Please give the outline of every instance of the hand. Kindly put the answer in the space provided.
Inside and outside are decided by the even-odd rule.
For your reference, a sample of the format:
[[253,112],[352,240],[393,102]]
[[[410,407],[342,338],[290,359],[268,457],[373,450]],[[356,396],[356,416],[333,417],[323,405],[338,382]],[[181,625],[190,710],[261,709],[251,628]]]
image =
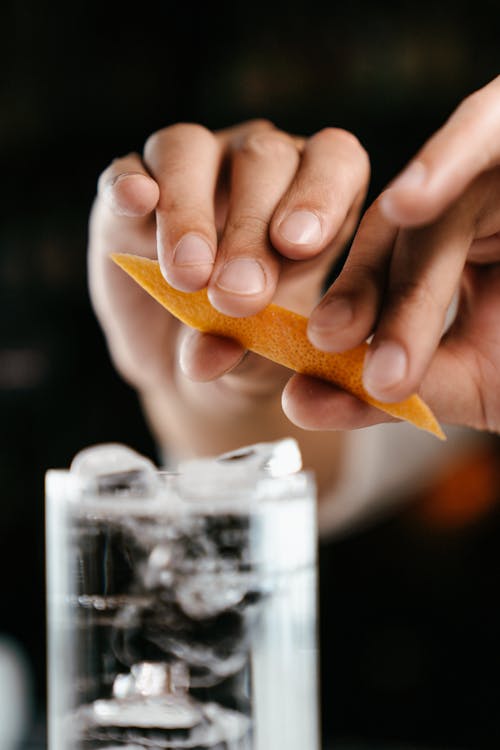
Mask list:
[[[158,423],[158,411],[168,412],[162,441],[169,442],[200,431],[201,415],[210,417],[212,425],[224,418],[225,429],[235,414],[257,418],[258,404],[275,395],[280,406],[280,393],[291,373],[255,355],[246,355],[235,342],[186,330],[107,258],[113,250],[158,257],[164,277],[175,287],[188,291],[207,286],[211,301],[220,311],[237,316],[253,314],[273,300],[308,315],[319,298],[327,269],[355,228],[366,193],[369,174],[368,157],[353,135],[340,130],[326,129],[307,139],[288,135],[265,121],[252,121],[214,134],[199,125],[178,124],[159,131],[148,139],[142,157],[134,153],[113,162],[101,176],[90,222],[89,243],[89,278],[92,303],[104,330],[114,362],[121,374],[142,394],[148,411]],[[266,439],[266,425],[261,421],[255,428],[256,439]],[[269,431],[277,419],[269,408]],[[169,409],[159,409],[160,402],[168,403]],[[234,440],[246,441],[242,434]]]
[[[498,432],[500,428],[500,76],[463,101],[446,124],[426,144],[400,177],[376,200],[363,217],[342,273],[311,316],[308,335],[319,348],[341,352],[373,336],[364,371],[364,386],[373,396],[384,401],[398,401],[417,391],[427,401],[440,421]],[[304,427],[328,429],[361,427],[388,419],[385,415],[324,384],[296,376],[288,385],[284,395],[284,408],[291,419]],[[458,298],[456,315],[450,327],[445,323],[451,304]]]

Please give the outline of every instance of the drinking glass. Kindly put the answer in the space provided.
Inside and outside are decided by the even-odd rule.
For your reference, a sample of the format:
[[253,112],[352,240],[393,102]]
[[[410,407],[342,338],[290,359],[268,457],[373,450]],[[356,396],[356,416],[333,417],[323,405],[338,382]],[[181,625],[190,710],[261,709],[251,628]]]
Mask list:
[[293,439],[253,445],[217,458],[186,462],[174,473],[160,471],[147,459],[120,443],[88,447],[76,456],[69,470],[49,470],[46,475],[49,728],[49,750],[150,750],[191,748],[197,750],[315,750],[319,748],[316,597],[316,494],[313,476],[301,469],[299,449]]

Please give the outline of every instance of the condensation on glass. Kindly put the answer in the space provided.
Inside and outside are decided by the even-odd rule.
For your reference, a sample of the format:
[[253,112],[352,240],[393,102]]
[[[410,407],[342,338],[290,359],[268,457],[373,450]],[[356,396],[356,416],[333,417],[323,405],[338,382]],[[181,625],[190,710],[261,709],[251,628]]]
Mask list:
[[197,750],[313,750],[319,749],[316,608],[316,511],[314,479],[301,469],[298,448],[293,440],[252,445],[230,454],[180,465],[177,473],[164,473],[129,448],[118,444],[97,445],[78,453],[69,470],[49,470],[46,476],[49,708],[49,750],[150,750],[191,748]]

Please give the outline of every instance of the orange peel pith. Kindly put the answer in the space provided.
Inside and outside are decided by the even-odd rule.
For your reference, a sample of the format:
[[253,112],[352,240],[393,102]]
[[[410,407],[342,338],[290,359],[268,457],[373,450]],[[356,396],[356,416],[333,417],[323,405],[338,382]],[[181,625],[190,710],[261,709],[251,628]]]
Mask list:
[[362,382],[363,364],[368,345],[364,344],[340,354],[323,352],[314,347],[307,337],[307,318],[284,308],[271,304],[258,313],[247,317],[231,317],[216,310],[209,301],[206,289],[194,292],[183,292],[175,289],[168,284],[162,275],[157,261],[131,254],[113,253],[110,258],[127,273],[154,298],[172,314],[184,323],[203,332],[211,333],[236,339],[247,349],[300,373],[318,377],[344,389],[365,402],[399,419],[407,421],[419,428],[430,432],[442,440],[446,437],[431,410],[416,393],[402,401],[394,403],[381,402],[371,397],[364,388]]

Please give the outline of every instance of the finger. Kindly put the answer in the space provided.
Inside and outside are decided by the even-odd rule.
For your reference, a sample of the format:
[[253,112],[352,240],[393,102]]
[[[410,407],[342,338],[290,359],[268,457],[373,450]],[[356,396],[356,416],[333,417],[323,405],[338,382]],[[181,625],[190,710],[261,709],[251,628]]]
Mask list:
[[290,375],[290,370],[253,353],[246,351],[234,340],[210,334],[204,334],[197,331],[187,330],[181,340],[179,354],[180,368],[191,381],[206,382],[219,379],[219,387],[245,398],[252,397],[268,397],[280,392]]
[[434,220],[452,203],[481,172],[500,164],[500,75],[487,85],[464,100],[447,122],[425,145],[413,160],[385,192],[382,197],[382,209],[388,219],[401,226],[417,226]]
[[168,317],[159,314],[158,305],[136,284],[111,261],[110,254],[115,251],[135,253],[152,258],[156,257],[155,224],[154,209],[158,199],[158,186],[148,175],[138,155],[133,154],[116,160],[99,177],[97,196],[92,208],[89,224],[88,278],[91,301],[105,333],[111,354],[118,368],[127,380],[137,385],[163,377],[167,364],[167,358],[158,358],[156,347],[158,338],[164,340]]
[[366,194],[370,171],[368,156],[358,140],[350,133],[341,129],[327,128],[314,135],[305,142],[299,169],[290,187],[280,202],[273,216],[271,227],[271,240],[275,248],[286,257],[293,259],[307,258],[320,252],[336,237],[344,226],[349,215],[355,219]]
[[158,258],[163,275],[175,287],[184,291],[194,291],[206,285],[212,272],[216,252],[217,240],[214,213],[214,196],[219,173],[222,154],[220,143],[210,131],[198,124],[178,124],[159,131],[149,138],[144,147],[144,161],[160,186],[160,197],[157,209],[157,236]]
[[400,232],[396,241],[384,303],[373,339],[365,360],[363,379],[366,390],[381,401],[398,401],[417,391],[443,334],[447,313],[459,284],[473,235],[473,226],[470,218],[460,205],[457,210],[450,212],[440,221],[428,227]]
[[477,205],[476,214],[475,238],[469,251],[468,260],[475,263],[498,263],[500,258],[500,167],[485,173],[479,177],[469,189],[470,201]]
[[210,334],[204,334],[194,330],[187,329],[181,341],[179,352],[179,360],[180,368],[187,377],[193,381],[204,382],[210,381],[220,377],[234,368],[243,358],[245,354],[244,348],[235,340]]
[[439,347],[423,382],[421,392],[441,422],[465,425],[476,429],[498,432],[500,405],[498,383],[498,356],[500,341],[498,323],[498,301],[500,297],[500,265],[490,266],[468,265],[465,270],[461,291],[461,297],[456,318]]
[[477,239],[472,243],[469,254],[469,261],[483,264],[496,263],[500,260],[500,231],[494,234],[483,238]]
[[159,196],[159,189],[157,184],[147,172],[138,154],[133,153],[124,157],[116,159],[111,164],[100,176],[98,182],[98,196],[111,212],[117,216],[132,217],[143,217],[151,213],[156,207]]
[[278,130],[250,133],[233,155],[231,179],[231,194],[226,223],[220,242],[214,269],[208,289],[209,298],[215,307],[226,314],[237,316],[251,315],[263,308],[273,298],[279,275],[279,260],[271,245],[269,237],[269,223],[278,202],[295,174],[299,161],[299,155],[294,139]]
[[363,402],[345,391],[320,380],[304,375],[294,375],[285,386],[282,396],[282,407],[287,417],[296,425],[306,430],[349,430],[367,427],[380,422],[395,421],[391,416]]
[[264,132],[277,129],[271,121],[264,118],[254,118],[232,126],[214,131],[216,135],[221,142],[222,146],[226,153],[237,150],[243,145],[247,137],[253,133]]
[[460,351],[461,346],[451,339],[444,342],[437,351],[427,373],[420,390],[421,396],[430,407],[438,420],[443,424],[453,424],[462,425],[482,430],[489,429],[489,425],[485,423],[484,401],[478,388],[479,383],[475,355],[471,348],[469,357],[464,357]]
[[154,211],[157,204],[159,191],[157,183],[149,176],[138,154],[130,154],[113,161],[103,172],[98,179],[97,196],[92,209],[89,224],[89,284],[93,303],[99,310],[112,309],[113,303],[109,298],[108,290],[112,288],[117,299],[123,300],[124,305],[129,304],[131,298],[141,296],[127,278],[109,258],[109,254],[114,251],[139,253],[153,258],[155,254],[154,231],[155,222]]
[[389,263],[398,232],[399,231],[382,216],[378,200],[368,210],[363,217],[353,242],[347,259],[340,274],[309,318],[308,335],[312,343],[317,347],[325,351],[340,352],[354,347],[366,340],[373,330],[378,316],[384,291]]

